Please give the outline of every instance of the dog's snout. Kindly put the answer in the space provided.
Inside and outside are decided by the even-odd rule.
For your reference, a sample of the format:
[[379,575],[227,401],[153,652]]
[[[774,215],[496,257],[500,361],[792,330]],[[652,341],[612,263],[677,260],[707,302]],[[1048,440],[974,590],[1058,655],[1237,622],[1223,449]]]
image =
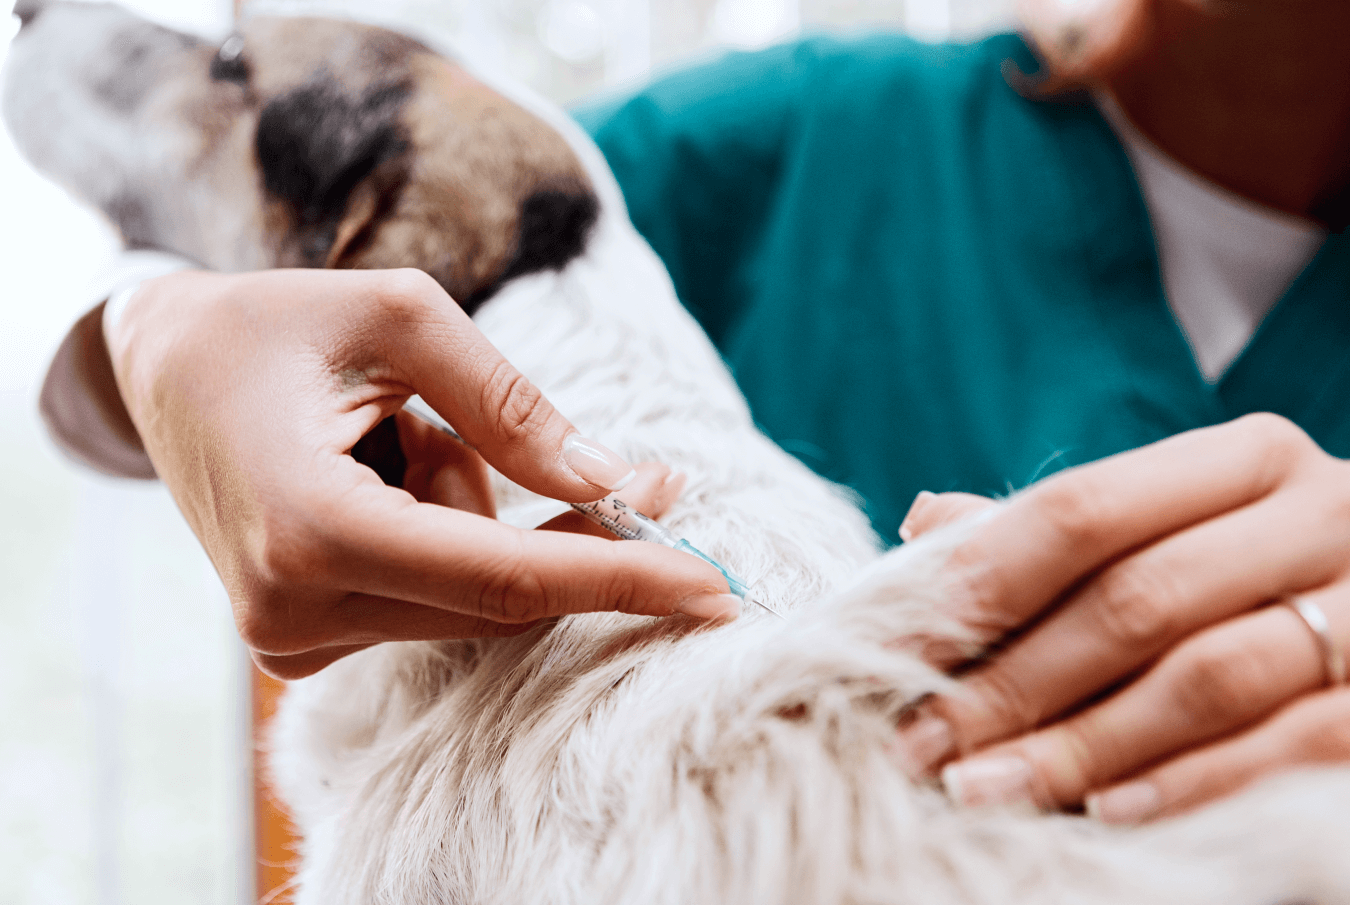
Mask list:
[[19,19],[21,28],[30,25],[46,5],[46,0],[17,0],[13,10],[13,15]]

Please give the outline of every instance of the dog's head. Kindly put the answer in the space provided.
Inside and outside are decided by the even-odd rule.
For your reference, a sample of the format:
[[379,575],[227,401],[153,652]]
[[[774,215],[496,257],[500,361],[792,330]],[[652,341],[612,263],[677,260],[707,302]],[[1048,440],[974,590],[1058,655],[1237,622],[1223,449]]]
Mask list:
[[430,272],[464,307],[472,309],[512,276],[562,266],[582,251],[599,205],[585,170],[565,140],[547,124],[415,40],[379,28],[332,20],[256,18],[220,45],[149,23],[114,5],[50,0],[19,0],[14,12],[23,21],[8,60],[3,114],[18,145],[37,168],[110,217],[129,245],[174,251],[221,270],[297,267],[375,268],[409,266]]

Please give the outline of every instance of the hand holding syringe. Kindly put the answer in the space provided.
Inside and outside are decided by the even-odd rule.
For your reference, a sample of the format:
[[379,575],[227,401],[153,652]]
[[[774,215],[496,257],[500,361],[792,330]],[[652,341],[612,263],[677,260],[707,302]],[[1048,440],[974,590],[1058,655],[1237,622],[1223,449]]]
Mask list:
[[[571,504],[572,508],[586,518],[621,539],[655,543],[696,556],[719,570],[727,580],[731,593],[757,605],[781,619],[786,618],[754,596],[754,588],[716,561],[654,520],[644,515],[615,496],[611,495],[593,502]],[[462,442],[462,438],[439,416],[416,401],[410,400],[403,409]]]

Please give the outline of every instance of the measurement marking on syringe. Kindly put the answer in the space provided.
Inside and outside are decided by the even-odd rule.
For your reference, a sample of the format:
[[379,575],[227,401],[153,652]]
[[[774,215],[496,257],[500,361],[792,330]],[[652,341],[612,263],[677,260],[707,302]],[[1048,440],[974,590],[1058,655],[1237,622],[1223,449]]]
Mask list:
[[576,508],[583,509],[594,516],[601,524],[607,530],[623,539],[630,540],[641,540],[640,535],[632,529],[604,513],[593,503],[587,504],[576,504]]

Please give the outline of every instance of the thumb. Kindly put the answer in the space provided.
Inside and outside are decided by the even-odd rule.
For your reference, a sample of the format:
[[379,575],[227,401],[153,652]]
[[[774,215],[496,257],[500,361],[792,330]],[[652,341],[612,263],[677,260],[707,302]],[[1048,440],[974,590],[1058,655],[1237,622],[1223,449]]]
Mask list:
[[429,277],[423,291],[438,293],[444,302],[434,307],[438,316],[422,320],[400,358],[409,384],[488,462],[507,477],[530,490],[552,498],[572,502],[590,501],[625,486],[636,474],[630,463],[600,443],[583,435],[551,405],[547,398],[494,347],[465,313],[455,305]]
[[958,521],[970,515],[998,505],[996,501],[978,495],[956,492],[934,494],[928,491],[922,491],[915,498],[898,531],[902,541],[909,542],[930,531]]

